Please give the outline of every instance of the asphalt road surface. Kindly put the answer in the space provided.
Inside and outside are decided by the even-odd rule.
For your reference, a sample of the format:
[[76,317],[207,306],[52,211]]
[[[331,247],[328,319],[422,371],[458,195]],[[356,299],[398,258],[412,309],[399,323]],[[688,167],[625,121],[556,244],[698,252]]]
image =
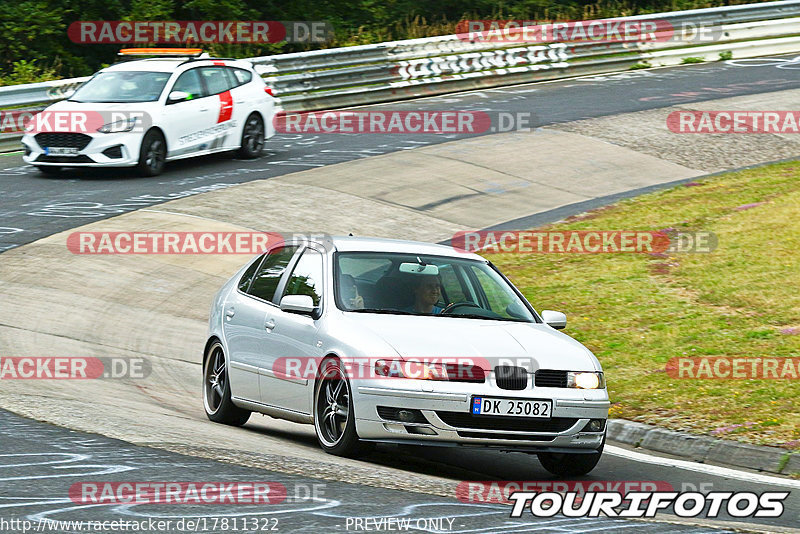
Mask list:
[[[0,533],[41,532],[90,532],[91,522],[118,522],[135,532],[354,532],[357,526],[368,526],[373,530],[389,518],[407,521],[409,532],[452,532],[456,533],[525,532],[616,532],[637,528],[652,533],[698,533],[727,531],[693,526],[614,519],[555,518],[539,519],[531,517],[509,518],[510,506],[499,504],[465,503],[436,496],[289,475],[265,469],[248,468],[141,447],[100,436],[73,431],[21,418],[0,410]],[[85,482],[133,482],[169,482],[280,483],[285,489],[286,500],[269,504],[215,503],[197,504],[193,501],[180,504],[124,503],[84,504],[70,487]]]
[[[56,177],[43,175],[22,161],[20,153],[0,156],[0,251],[34,241],[42,237],[96,220],[167,201],[254,180],[270,178],[302,170],[469,137],[476,134],[373,134],[278,135],[267,141],[262,158],[248,161],[217,155],[171,163],[164,174],[153,178],[139,178],[130,170],[73,170]],[[789,55],[772,59],[744,60],[631,72],[463,93],[373,106],[368,109],[399,110],[466,110],[488,112],[496,126],[498,113],[529,113],[532,127],[727,97],[768,92],[800,87],[800,63]]]
[[[428,522],[420,530],[431,532],[582,532],[638,528],[653,532],[708,532],[710,524],[682,526],[604,519],[531,518],[509,519],[507,506],[482,503],[462,503],[453,498],[303,477],[274,470],[243,467],[147,448],[38,423],[0,412],[0,532],[15,532],[4,520],[70,520],[213,517],[278,519],[277,529],[285,532],[347,530],[347,520],[400,516],[413,519],[453,518],[451,529]],[[22,162],[18,154],[0,156],[0,251],[103,218],[182,197],[311,168],[468,137],[464,135],[278,135],[267,143],[263,157],[251,162],[216,156],[171,164],[163,176],[142,179],[127,171],[101,170],[68,172],[58,177],[44,176]],[[789,59],[758,66],[717,63],[481,91],[375,106],[379,109],[418,110],[477,110],[493,113],[533,113],[536,126],[732,96],[745,95],[800,87],[800,74],[796,69],[779,67],[793,64]],[[664,483],[677,490],[740,491],[792,490],[782,518],[743,520],[757,528],[794,527],[800,523],[799,482],[735,470],[699,465],[687,469],[670,460],[610,447],[588,481],[648,481]],[[83,505],[72,502],[67,494],[73,482],[90,480],[113,481],[251,481],[255,479],[284,483],[290,497],[283,502],[260,509],[211,505]],[[520,453],[500,454],[474,450],[382,446],[364,462],[441,476],[456,483],[465,480],[511,480],[526,479],[552,480],[534,458]],[[286,447],[316,447],[311,433],[285,434]],[[299,498],[319,483],[325,493],[310,499]],[[74,532],[67,527],[53,531]]]

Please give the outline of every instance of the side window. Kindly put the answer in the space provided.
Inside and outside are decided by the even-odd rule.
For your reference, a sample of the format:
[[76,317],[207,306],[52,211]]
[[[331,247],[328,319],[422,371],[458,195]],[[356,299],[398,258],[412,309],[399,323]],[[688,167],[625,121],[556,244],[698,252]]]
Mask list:
[[446,304],[453,303],[464,302],[468,300],[465,295],[452,265],[444,265],[439,267],[439,275],[447,300]]
[[297,264],[288,281],[284,295],[306,295],[311,296],[315,306],[319,306],[322,297],[323,271],[323,261],[322,254],[312,249],[306,249]]
[[228,69],[224,67],[203,67],[198,69],[204,81],[210,95],[218,94],[229,90],[232,84],[230,83],[227,72]]
[[270,251],[262,263],[250,287],[248,293],[269,302],[273,301],[274,296],[279,282],[287,266],[297,249],[297,246],[286,246]]
[[234,87],[240,86],[250,82],[252,78],[252,73],[248,70],[236,68],[229,68],[228,71],[232,76],[234,80]]
[[239,291],[247,292],[251,282],[264,256],[262,254],[258,259],[253,262],[251,266],[247,269],[240,279],[238,286]]
[[479,268],[471,267],[474,274],[485,293],[490,309],[503,317],[513,317],[508,311],[508,306],[515,302],[512,298],[510,294],[504,292],[489,276],[486,272]]
[[200,69],[193,69],[187,71],[180,75],[173,86],[172,91],[182,91],[190,94],[190,98],[198,98],[206,96],[198,71]]

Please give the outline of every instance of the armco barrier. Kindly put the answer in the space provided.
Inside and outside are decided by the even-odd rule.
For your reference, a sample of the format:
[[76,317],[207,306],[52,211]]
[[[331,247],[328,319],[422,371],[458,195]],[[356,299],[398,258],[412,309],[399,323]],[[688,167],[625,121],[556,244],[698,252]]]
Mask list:
[[[718,37],[711,43],[701,40],[700,34],[683,33],[670,40],[600,43],[582,42],[516,43],[471,42],[458,35],[452,35],[252,58],[248,59],[274,91],[282,108],[288,111],[317,110],[390,101],[445,93],[625,70],[637,65],[665,66],[679,64],[688,56],[716,61],[724,52],[734,59],[800,51],[800,0],[779,1],[616,18],[615,21],[667,21],[676,29],[684,25],[709,28]],[[88,78],[75,78],[41,83],[0,87],[0,108],[36,108],[64,98]],[[19,139],[19,133],[0,134],[0,143]]]

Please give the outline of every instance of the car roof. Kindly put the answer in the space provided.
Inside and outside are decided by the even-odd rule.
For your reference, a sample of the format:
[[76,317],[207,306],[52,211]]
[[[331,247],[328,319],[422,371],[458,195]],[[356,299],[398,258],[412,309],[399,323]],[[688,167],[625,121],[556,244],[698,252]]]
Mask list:
[[473,253],[469,253],[446,245],[404,240],[383,238],[344,236],[331,236],[331,240],[336,251],[343,252],[389,252],[444,256],[462,259],[469,259],[485,261],[485,258]]
[[215,64],[214,62],[222,62],[227,66],[250,69],[253,65],[248,62],[227,59],[205,58],[194,59],[183,57],[176,57],[174,58],[153,58],[125,61],[111,65],[103,70],[103,72],[118,71],[140,71],[163,72],[173,72],[182,66],[211,66]]

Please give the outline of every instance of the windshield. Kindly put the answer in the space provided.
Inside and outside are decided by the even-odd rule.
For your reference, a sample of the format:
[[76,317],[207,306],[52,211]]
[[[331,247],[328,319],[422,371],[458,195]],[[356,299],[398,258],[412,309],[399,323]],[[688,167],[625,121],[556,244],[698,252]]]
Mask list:
[[68,100],[75,102],[100,103],[108,103],[117,102],[121,103],[154,101],[158,99],[170,77],[170,73],[164,72],[124,71],[100,72],[79,88]]
[[533,314],[509,284],[486,262],[445,257],[388,253],[359,253],[337,253],[336,296],[337,306],[345,311],[411,315],[452,316],[471,318],[529,322],[535,322]]

